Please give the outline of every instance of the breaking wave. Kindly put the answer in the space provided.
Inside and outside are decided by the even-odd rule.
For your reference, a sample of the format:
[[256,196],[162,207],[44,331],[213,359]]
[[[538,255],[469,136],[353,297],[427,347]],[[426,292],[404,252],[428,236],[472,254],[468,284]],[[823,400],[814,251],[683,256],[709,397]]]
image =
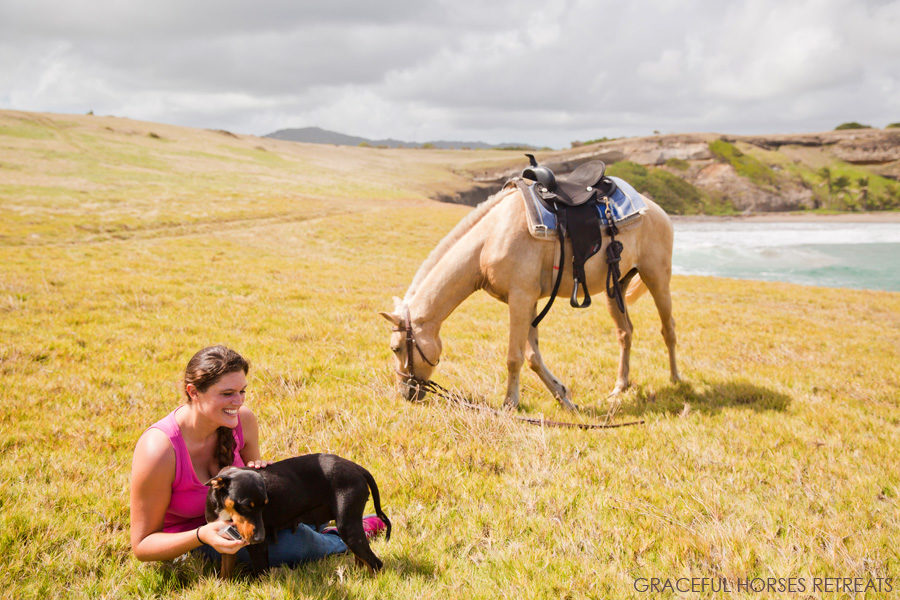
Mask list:
[[819,286],[900,291],[900,223],[781,223],[701,222],[677,221],[675,225],[674,273],[720,276],[733,278],[791,282]]

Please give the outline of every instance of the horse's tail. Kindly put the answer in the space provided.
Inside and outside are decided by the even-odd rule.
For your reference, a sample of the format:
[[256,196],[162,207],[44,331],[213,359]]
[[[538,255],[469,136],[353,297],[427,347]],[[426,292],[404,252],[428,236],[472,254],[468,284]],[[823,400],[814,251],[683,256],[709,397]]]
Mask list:
[[628,305],[632,304],[640,298],[648,289],[646,285],[642,280],[639,273],[630,282],[626,291],[625,298]]

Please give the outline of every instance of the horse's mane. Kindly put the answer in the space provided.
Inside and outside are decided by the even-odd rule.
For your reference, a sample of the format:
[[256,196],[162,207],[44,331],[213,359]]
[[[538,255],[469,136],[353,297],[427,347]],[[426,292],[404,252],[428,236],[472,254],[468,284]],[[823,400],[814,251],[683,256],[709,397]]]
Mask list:
[[497,204],[517,188],[512,187],[503,189],[479,204],[461,220],[456,225],[429,254],[416,273],[404,297],[404,302],[408,302],[417,290],[418,286],[440,259],[448,252],[450,248],[476,224]]

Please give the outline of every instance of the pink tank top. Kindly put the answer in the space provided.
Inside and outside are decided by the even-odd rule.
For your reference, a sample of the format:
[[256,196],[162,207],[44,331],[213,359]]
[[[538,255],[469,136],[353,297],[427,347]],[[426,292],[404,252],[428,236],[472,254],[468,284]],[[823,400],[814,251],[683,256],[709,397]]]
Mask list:
[[[175,416],[176,411],[184,407],[179,407],[151,426],[164,432],[169,438],[173,446],[176,458],[175,475],[172,485],[170,502],[164,517],[163,532],[177,532],[190,530],[205,524],[205,504],[208,488],[197,477]],[[240,420],[234,431],[235,442],[234,466],[241,467],[245,466],[239,452],[245,447],[242,427]]]

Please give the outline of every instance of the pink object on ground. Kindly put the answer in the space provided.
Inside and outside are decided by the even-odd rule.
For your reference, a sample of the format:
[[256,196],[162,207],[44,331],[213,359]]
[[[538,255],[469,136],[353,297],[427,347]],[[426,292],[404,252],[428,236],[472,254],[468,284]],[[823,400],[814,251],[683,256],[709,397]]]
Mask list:
[[[372,539],[383,533],[387,529],[385,524],[377,515],[368,515],[363,518],[363,526],[367,539]],[[329,526],[322,529],[320,533],[326,534],[339,535],[337,527],[333,526]]]
[[387,529],[385,524],[377,515],[369,515],[363,518],[363,524],[364,530],[368,539],[371,539],[383,533]]

